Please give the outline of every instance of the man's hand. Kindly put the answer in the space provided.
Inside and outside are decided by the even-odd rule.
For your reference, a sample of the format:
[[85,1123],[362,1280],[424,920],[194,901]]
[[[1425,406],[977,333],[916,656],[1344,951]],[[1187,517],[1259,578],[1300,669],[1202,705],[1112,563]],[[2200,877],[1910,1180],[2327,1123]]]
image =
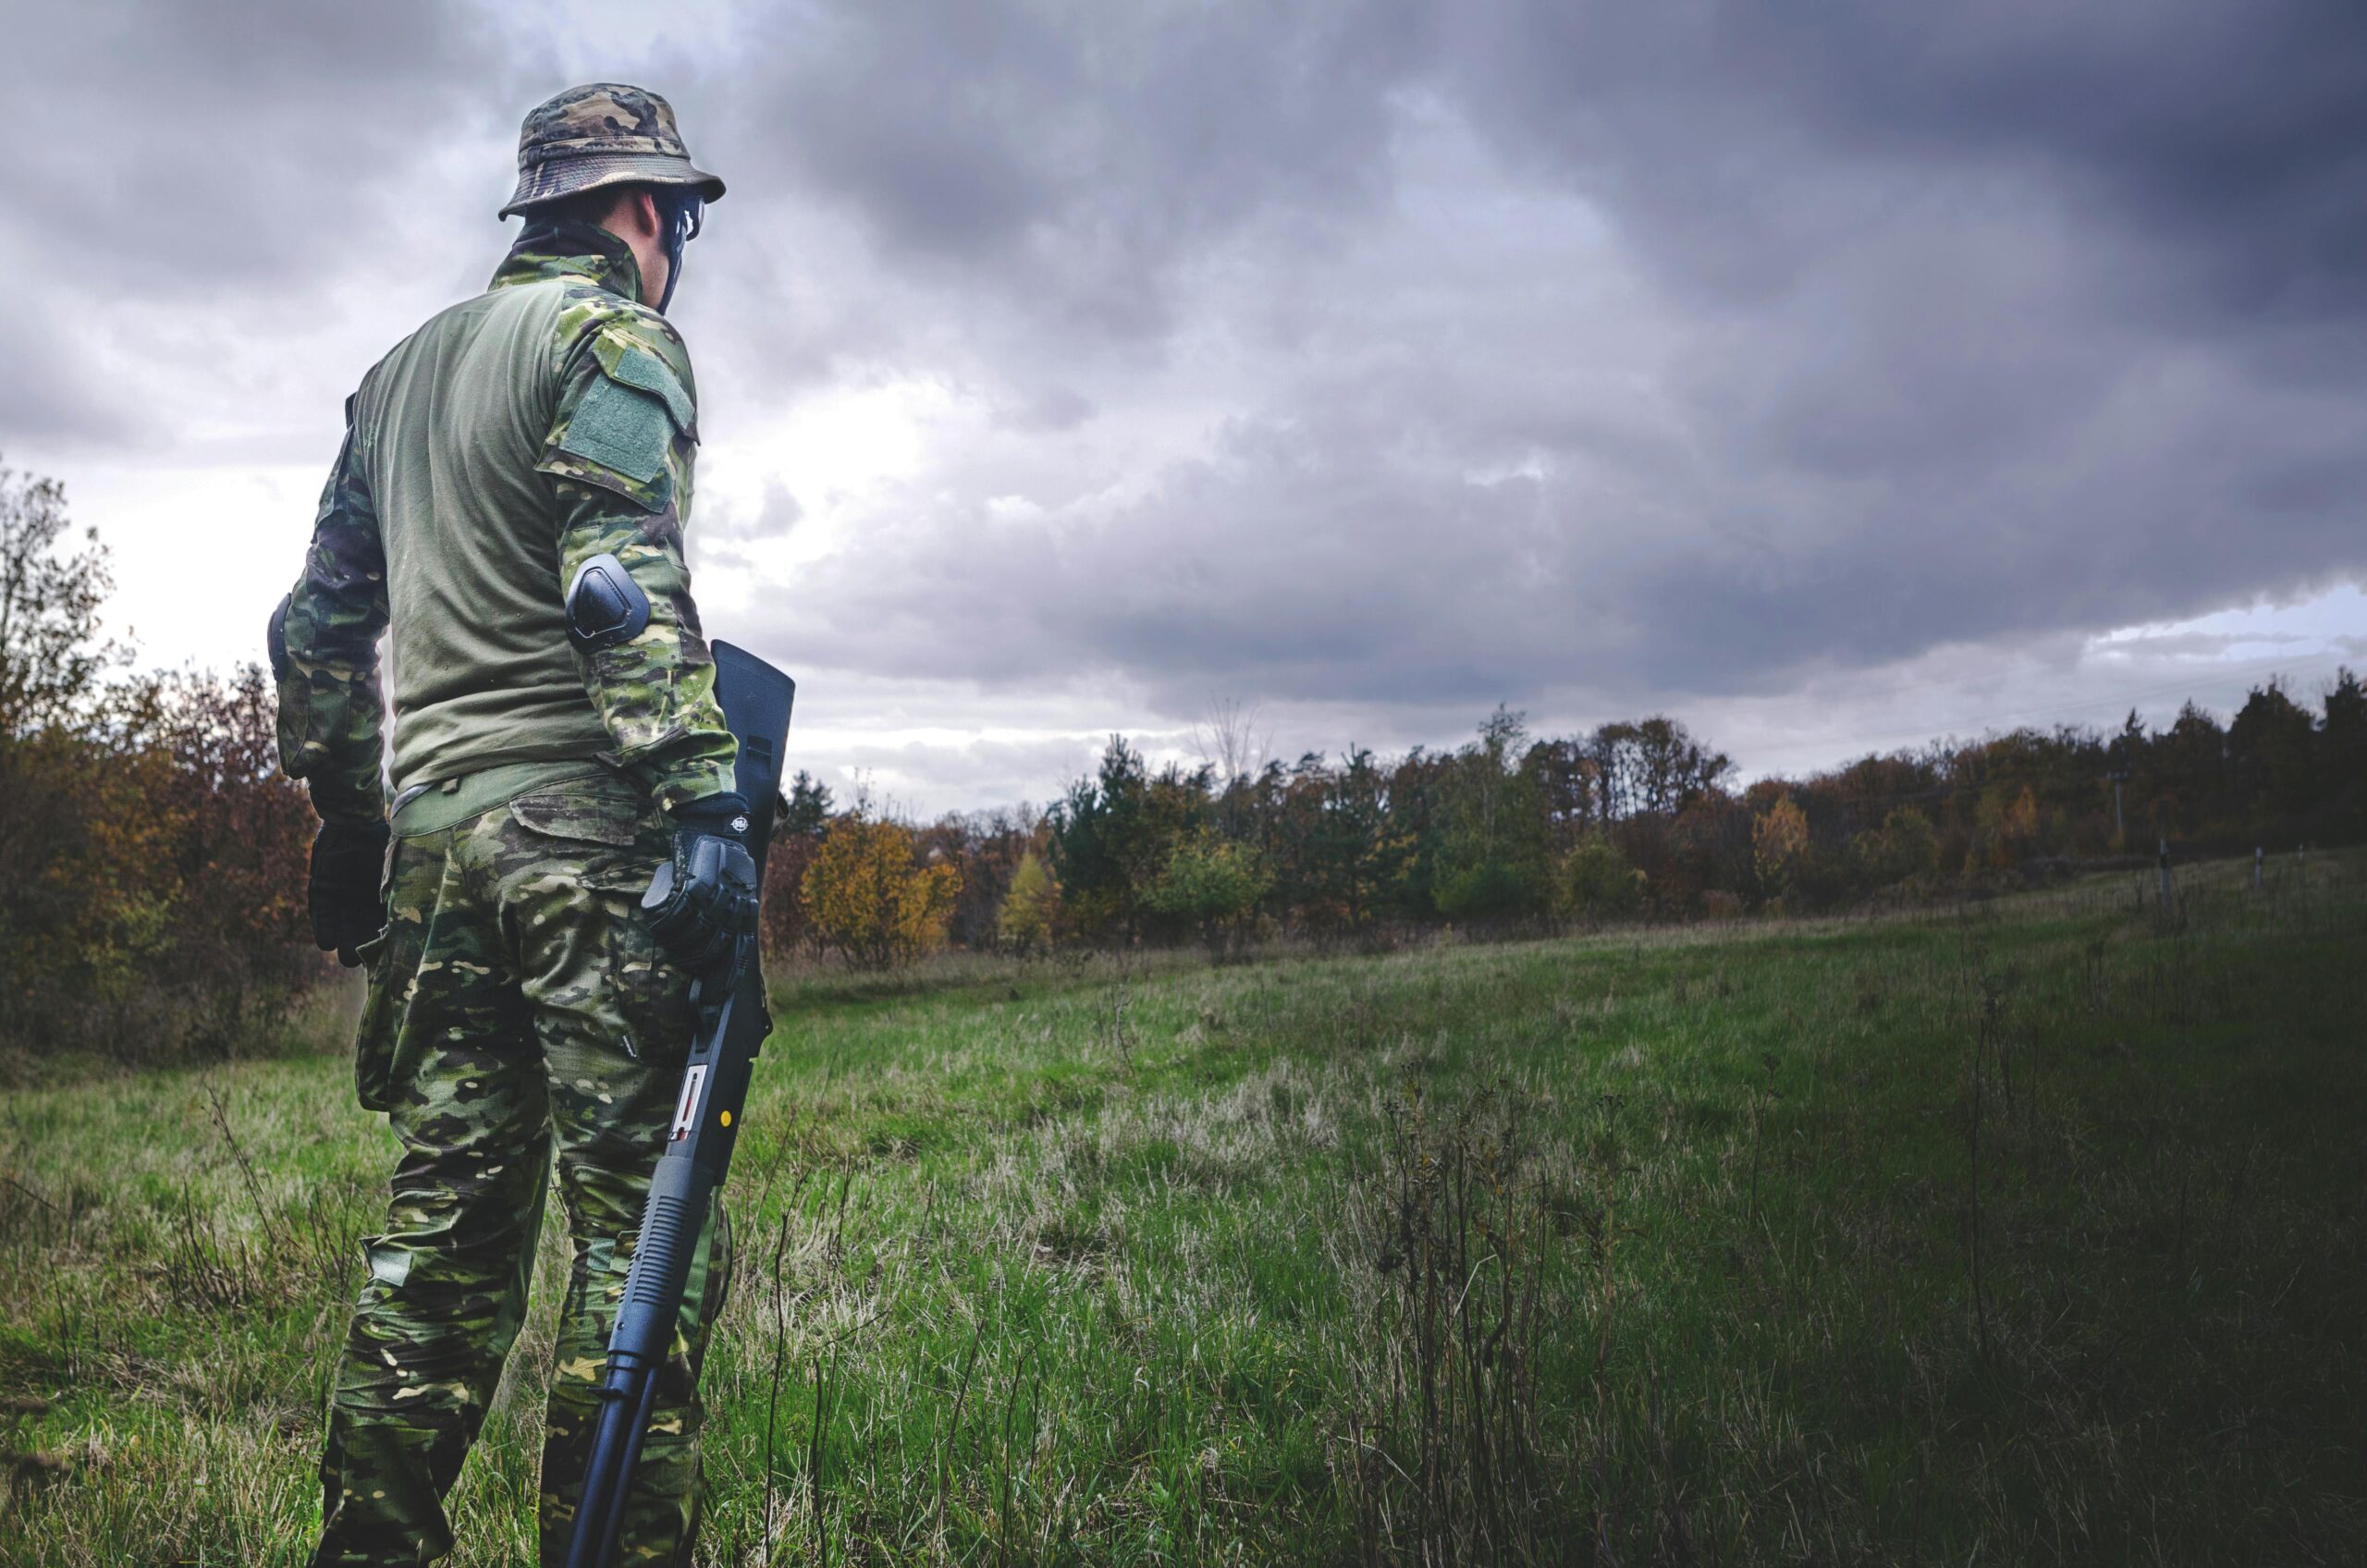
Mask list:
[[742,937],[753,937],[757,928],[759,900],[755,865],[743,841],[751,820],[746,802],[736,793],[722,793],[682,803],[669,814],[676,827],[672,858],[659,868],[643,900],[643,908],[652,915],[652,931],[671,958],[696,979],[718,978],[731,962]]
[[328,818],[323,822],[313,846],[308,884],[308,913],[315,942],[324,950],[335,950],[341,964],[350,968],[360,964],[359,946],[377,936],[385,927],[386,916],[380,890],[389,827],[384,819]]

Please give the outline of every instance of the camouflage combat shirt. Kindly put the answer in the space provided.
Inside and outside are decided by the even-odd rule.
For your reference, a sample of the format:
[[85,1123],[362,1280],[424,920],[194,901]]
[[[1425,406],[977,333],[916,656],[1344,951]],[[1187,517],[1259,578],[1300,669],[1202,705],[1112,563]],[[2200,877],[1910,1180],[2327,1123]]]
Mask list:
[[[289,598],[272,653],[280,694],[279,745],[288,773],[307,779],[324,816],[380,815],[383,710],[376,643],[391,621],[392,785],[398,790],[509,763],[609,761],[667,806],[730,789],[734,745],[713,693],[713,666],[691,596],[683,549],[697,437],[694,384],[682,341],[665,317],[641,303],[639,270],[624,242],[591,225],[531,222],[484,294],[441,312],[374,366],[347,405],[347,441],[324,494],[304,572]],[[604,552],[619,557],[651,602],[649,624],[630,642],[584,655],[567,638],[564,593],[583,562]]]

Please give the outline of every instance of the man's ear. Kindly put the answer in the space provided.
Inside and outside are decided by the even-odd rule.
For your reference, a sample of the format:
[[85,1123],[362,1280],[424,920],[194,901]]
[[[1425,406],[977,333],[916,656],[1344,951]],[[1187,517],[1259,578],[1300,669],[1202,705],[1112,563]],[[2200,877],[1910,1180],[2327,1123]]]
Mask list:
[[652,194],[644,189],[632,192],[628,205],[629,220],[635,239],[656,239],[662,233],[662,223]]

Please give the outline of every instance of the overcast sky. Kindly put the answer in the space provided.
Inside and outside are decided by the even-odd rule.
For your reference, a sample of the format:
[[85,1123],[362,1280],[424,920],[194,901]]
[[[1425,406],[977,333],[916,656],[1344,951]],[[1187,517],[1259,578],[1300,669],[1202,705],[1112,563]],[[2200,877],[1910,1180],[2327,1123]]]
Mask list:
[[695,156],[730,184],[691,252],[674,312],[699,369],[703,447],[692,561],[710,631],[775,657],[800,677],[799,760],[923,811],[1049,797],[1118,729],[1174,752],[1214,702],[1253,706],[1274,752],[1455,743],[1501,701],[1553,732],[1666,709],[1761,773],[2004,724],[2164,719],[2188,693],[2225,707],[2274,670],[2312,696],[2340,660],[2367,656],[2367,10],[2352,0],[1915,6],[1377,0],[1375,4],[678,4],[632,6],[1,3],[16,147],[0,164],[0,459],[57,478],[117,552],[117,613],[152,663],[246,659],[298,566],[348,390],[397,337],[484,281],[517,226],[497,223],[524,111],[575,81],[629,80],[669,96]]

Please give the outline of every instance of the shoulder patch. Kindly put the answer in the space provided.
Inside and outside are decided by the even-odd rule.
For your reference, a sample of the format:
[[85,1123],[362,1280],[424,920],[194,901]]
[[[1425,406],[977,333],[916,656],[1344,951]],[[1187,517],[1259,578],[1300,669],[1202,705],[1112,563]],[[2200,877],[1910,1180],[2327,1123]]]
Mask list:
[[605,373],[615,381],[658,397],[677,427],[686,434],[695,434],[695,409],[692,397],[671,367],[648,349],[622,339],[619,334],[603,332],[594,344],[594,354]]
[[566,354],[560,411],[538,467],[554,475],[613,491],[648,512],[661,511],[673,496],[678,466],[686,479],[690,452],[675,443],[697,441],[695,393],[688,360],[671,328],[661,318],[615,296],[593,289],[582,298],[570,294],[559,319]]
[[592,381],[568,419],[557,448],[644,484],[661,476],[675,426],[668,404],[656,394],[604,375]]

